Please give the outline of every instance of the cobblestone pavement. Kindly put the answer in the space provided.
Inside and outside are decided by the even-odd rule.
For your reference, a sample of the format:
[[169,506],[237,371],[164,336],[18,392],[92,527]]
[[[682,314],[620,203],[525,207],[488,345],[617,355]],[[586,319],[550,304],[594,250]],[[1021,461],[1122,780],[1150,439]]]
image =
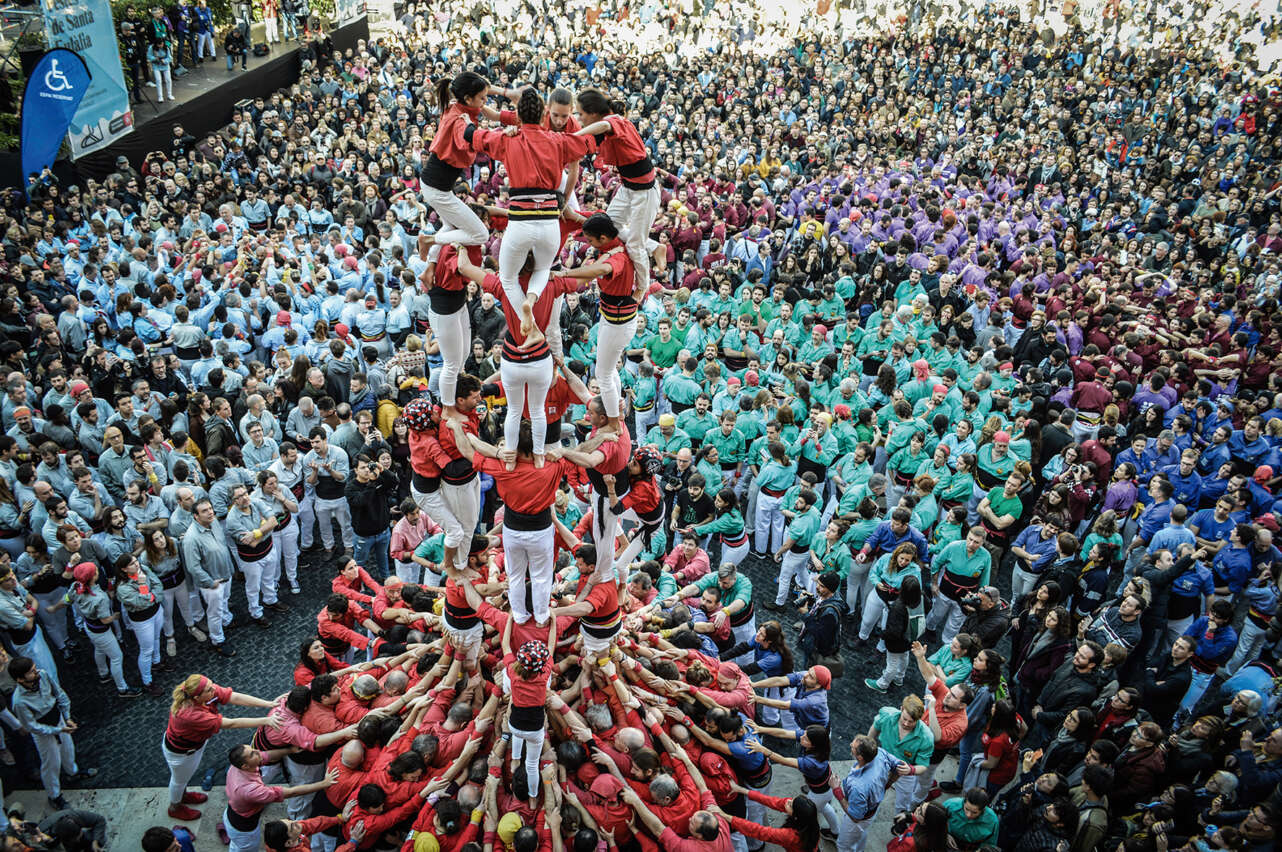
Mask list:
[[[315,616],[322,606],[336,569],[333,559],[326,562],[319,548],[301,555],[299,572],[301,595],[282,594],[281,600],[292,608],[288,614],[269,613],[273,625],[264,630],[248,622],[243,587],[237,580],[231,606],[238,622],[246,622],[228,633],[228,643],[238,654],[232,659],[223,659],[192,640],[178,627],[179,652],[174,670],[157,674],[156,681],[169,690],[191,672],[200,672],[243,693],[271,699],[289,689],[300,641],[315,631]],[[170,701],[166,698],[119,699],[111,685],[100,685],[87,640],[71,664],[60,664],[60,675],[73,699],[73,713],[81,728],[75,735],[80,766],[99,768],[93,787],[141,787],[167,784],[168,771],[159,747]],[[847,675],[835,681],[830,698],[834,759],[847,757],[850,738],[867,729],[879,706],[896,704],[909,690],[921,690],[922,682],[911,664],[905,686],[882,695],[865,688],[863,678],[880,674],[884,657],[869,645],[855,650],[848,643],[843,647]],[[771,560],[750,556],[740,567],[753,579],[758,622],[779,619],[794,649],[799,616],[794,608],[775,614],[764,607],[775,595],[777,567]],[[11,738],[20,761],[18,767],[0,767],[5,789],[39,786],[34,750],[16,736]],[[193,783],[198,783],[208,768],[218,769],[217,784],[222,784],[228,748],[249,738],[244,731],[230,731],[213,739]],[[126,630],[125,658],[127,681],[139,684],[134,637]],[[250,708],[232,708],[228,715],[252,715]]]

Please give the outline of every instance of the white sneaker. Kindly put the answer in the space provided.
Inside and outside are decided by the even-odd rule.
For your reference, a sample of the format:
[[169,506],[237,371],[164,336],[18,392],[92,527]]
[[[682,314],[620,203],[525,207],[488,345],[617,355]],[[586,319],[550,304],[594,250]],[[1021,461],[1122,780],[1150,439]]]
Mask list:
[[196,626],[193,626],[188,628],[190,635],[198,642],[202,643],[207,641],[208,637],[206,633]]
[[166,640],[166,654],[170,657],[175,657],[177,653],[177,648],[176,641],[172,636]]

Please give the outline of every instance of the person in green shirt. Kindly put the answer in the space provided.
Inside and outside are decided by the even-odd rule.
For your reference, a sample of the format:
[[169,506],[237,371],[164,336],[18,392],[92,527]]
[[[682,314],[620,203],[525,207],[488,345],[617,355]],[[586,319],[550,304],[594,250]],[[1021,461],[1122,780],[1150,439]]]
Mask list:
[[412,561],[423,569],[423,581],[425,586],[443,586],[443,581],[439,572],[440,566],[444,559],[444,532],[424,538],[415,549],[411,557]]
[[799,346],[805,338],[805,334],[799,323],[793,321],[793,307],[791,303],[784,302],[780,307],[778,315],[767,324],[764,336],[769,339],[774,337],[775,329],[782,329],[785,342],[794,347]]
[[932,588],[937,592],[927,628],[933,630],[942,628],[940,635],[941,641],[950,642],[957,634],[966,616],[961,602],[967,596],[989,585],[993,559],[985,545],[988,535],[984,528],[976,526],[969,530],[965,539],[947,545],[936,555],[932,567],[935,572]]
[[660,451],[665,458],[674,458],[679,450],[691,448],[690,436],[684,431],[676,427],[676,417],[669,413],[660,415],[658,425],[650,429],[645,436],[644,443],[652,445]]
[[812,329],[811,336],[800,345],[798,359],[802,365],[817,365],[828,355],[833,353],[833,347],[826,339],[827,329],[822,323],[816,323]]
[[630,404],[635,416],[635,434],[639,436],[644,435],[658,421],[658,381],[655,375],[653,363],[643,361],[638,368],[638,374],[628,390]]
[[719,428],[710,431],[704,435],[704,446],[716,446],[722,464],[736,464],[734,472],[736,484],[743,476],[743,464],[747,456],[746,443],[743,435],[736,427],[737,416],[734,411],[728,410],[719,415]]
[[971,672],[974,659],[982,649],[982,645],[978,639],[970,634],[960,633],[949,643],[942,645],[935,653],[928,656],[927,661],[934,670],[935,676],[949,687],[966,681]]
[[948,834],[967,848],[976,848],[987,845],[994,845],[998,842],[999,818],[989,805],[990,798],[987,792],[978,786],[966,791],[964,796],[947,800],[943,803],[948,815]]
[[898,777],[894,784],[896,813],[909,810],[918,782],[918,776],[924,774],[929,765],[934,749],[934,737],[926,723],[922,721],[925,714],[924,702],[918,695],[907,695],[902,701],[900,707],[881,707],[867,734],[876,740],[878,745],[894,757],[905,762],[910,768],[909,774]]
[[570,494],[566,487],[559,489],[554,499],[554,510],[558,521],[567,528],[572,530],[578,524],[582,517],[582,512],[569,498]]
[[[920,431],[911,431],[908,445],[896,451],[890,458],[886,467],[887,474],[890,478],[887,489],[887,506],[892,507],[898,504],[901,496],[911,487],[916,470],[929,459],[924,450],[926,435]],[[896,433],[909,426],[897,426]]]
[[738,500],[732,488],[722,488],[714,498],[716,515],[712,521],[680,530],[678,532],[690,531],[702,538],[716,533],[721,544],[719,563],[740,564],[748,554],[749,544],[743,517],[738,508]]
[[696,448],[700,446],[707,433],[716,426],[716,420],[711,413],[711,395],[701,391],[695,399],[693,408],[685,410],[677,416],[676,425],[689,436],[692,446]]
[[729,621],[735,644],[750,641],[756,632],[755,619],[752,603],[752,584],[750,578],[738,571],[734,563],[723,561],[717,570],[709,572],[691,584],[687,585],[663,601],[664,608],[671,608],[684,599],[702,595],[705,590],[716,589],[721,609],[712,616],[714,625],[719,627],[723,618]]
[[816,538],[811,547],[810,562],[810,571],[816,576],[829,572],[836,573],[841,580],[846,578],[853,563],[849,545],[843,541],[850,526],[846,522],[835,520],[829,522],[825,528],[823,536]]
[[644,347],[651,362],[657,367],[664,369],[674,366],[678,355],[685,344],[673,335],[671,320],[666,317],[661,317],[657,323],[657,333],[646,340]]
[[[783,513],[783,496],[797,479],[797,466],[788,457],[783,443],[777,439],[766,443],[767,458],[763,461],[758,461],[759,467],[754,479],[758,492],[753,522],[754,530],[754,547],[758,554],[773,553],[777,543],[784,541],[785,521]],[[767,429],[768,436],[772,433],[778,438],[778,423],[772,420]]]
[[807,593],[814,594],[814,581],[808,569],[811,547],[819,532],[821,524],[821,515],[816,505],[819,499],[815,491],[809,488],[802,488],[798,494],[791,513],[785,510],[785,517],[790,517],[783,544],[774,554],[775,561],[781,563],[776,596],[773,606],[766,605],[776,611],[782,609],[794,580]]
[[702,475],[708,484],[709,489],[718,493],[725,483],[725,472],[721,466],[718,451],[714,446],[702,447],[697,454],[695,468],[696,472]]
[[988,547],[993,553],[995,561],[999,560],[1005,548],[1012,539],[1011,533],[1023,512],[1023,504],[1019,494],[1027,479],[1024,473],[1015,469],[1007,475],[1003,484],[999,487],[992,488],[976,507],[980,525],[986,530],[989,536]]

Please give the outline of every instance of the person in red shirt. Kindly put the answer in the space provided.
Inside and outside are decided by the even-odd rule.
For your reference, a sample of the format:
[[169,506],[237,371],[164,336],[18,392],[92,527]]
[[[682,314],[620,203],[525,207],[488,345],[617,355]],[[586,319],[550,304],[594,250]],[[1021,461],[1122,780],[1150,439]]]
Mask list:
[[[453,242],[472,247],[484,244],[489,234],[479,215],[453,192],[455,185],[477,159],[471,143],[480,111],[491,91],[488,81],[475,72],[465,71],[454,77],[442,77],[437,84],[437,95],[441,116],[431,142],[428,161],[423,172],[423,199],[441,219],[441,228],[433,235],[419,237],[419,254],[434,264],[438,259],[441,245]],[[455,383],[461,372],[472,338],[469,315],[463,300],[456,298],[451,310],[439,314],[437,308],[451,307],[432,298],[432,308],[429,312],[429,320],[444,359],[440,388],[447,416],[455,415]]]
[[[552,509],[567,462],[559,461],[539,466],[533,453],[534,443],[530,421],[524,421],[518,434],[516,465],[510,469],[499,460],[500,450],[475,437],[468,435],[455,427],[460,447],[470,446],[474,451],[473,465],[480,471],[493,477],[504,506],[503,523],[504,566],[507,574],[510,606],[518,623],[526,623],[532,611],[536,621],[542,625],[549,617],[548,607],[555,575],[555,538]],[[525,583],[528,575],[530,585],[527,594]]]
[[372,578],[364,568],[358,565],[354,559],[349,559],[332,581],[331,588],[334,593],[342,594],[350,600],[367,605],[371,603],[375,596],[383,587]]
[[[593,577],[581,577],[575,602],[569,606],[552,609],[555,617],[572,617],[580,619],[580,628],[585,659],[596,658],[602,667],[609,662],[610,651],[622,627],[622,617],[621,602],[626,591],[621,588],[616,578],[612,577],[593,583]],[[583,666],[583,682],[591,675],[589,666]]]
[[235,692],[230,688],[217,685],[204,675],[192,674],[174,689],[170,712],[163,740],[162,751],[170,769],[168,816],[183,821],[195,821],[202,815],[190,805],[205,803],[206,794],[185,789],[199,766],[208,741],[221,730],[257,728],[264,725],[279,727],[281,722],[272,715],[248,718],[226,719],[215,709],[220,703],[272,710],[274,702]]
[[[507,170],[510,187],[509,222],[499,251],[499,276],[506,299],[522,314],[522,331],[528,332],[533,321],[532,308],[544,293],[559,246],[560,230],[558,225],[563,199],[558,190],[562,183],[564,168],[595,150],[596,142],[592,136],[551,132],[544,128],[545,104],[536,89],[528,88],[522,92],[517,105],[517,116],[521,124],[515,132],[479,130],[473,133],[470,142],[473,149],[503,162]],[[533,254],[534,264],[528,286],[522,291],[516,276],[528,254]]]
[[[459,449],[453,429],[437,429],[438,450],[427,443],[424,450],[437,452],[433,460],[441,470],[439,490],[426,493],[421,505],[428,516],[445,530],[444,557],[442,567],[443,573],[458,573],[466,569],[468,558],[467,548],[479,521],[481,486],[479,478],[471,463],[472,454]],[[447,420],[460,420],[465,431],[474,435],[479,432],[479,418],[475,410],[483,401],[480,379],[469,374],[462,374],[456,383],[455,414]]]
[[617,226],[635,268],[636,288],[643,291],[650,279],[650,253],[658,244],[651,245],[650,233],[660,208],[661,196],[657,183],[655,169],[640,134],[631,122],[618,113],[624,112],[624,104],[610,99],[598,89],[586,89],[577,96],[580,117],[585,124],[578,134],[596,137],[599,164],[614,166],[618,172],[621,184],[607,207],[606,214]]
[[346,819],[356,802],[352,802],[344,814],[336,816],[318,816],[300,820],[274,820],[264,824],[262,837],[265,847],[272,852],[310,852],[311,836],[340,826]]
[[[618,518],[611,506],[630,490],[631,480],[627,470],[632,453],[632,441],[625,425],[608,416],[609,407],[603,396],[592,399],[587,406],[587,416],[593,428],[588,438],[576,448],[561,450],[562,458],[584,468],[597,497],[593,513],[593,540],[601,544],[596,549],[596,571],[594,575],[597,579],[614,578],[614,548],[611,544],[617,539]],[[608,486],[604,478],[612,475],[613,480]]]
[[512,737],[512,760],[514,769],[524,761],[531,808],[537,808],[540,769],[539,764],[546,735],[546,710],[547,690],[551,672],[551,658],[557,636],[555,621],[549,620],[549,630],[545,641],[532,641],[524,643],[514,654],[512,650],[512,634],[514,619],[509,619],[502,636],[502,644],[504,672],[512,703],[508,724]]
[[622,354],[635,334],[640,302],[644,297],[646,286],[634,284],[633,261],[625,250],[620,230],[608,215],[597,213],[588,218],[583,225],[583,232],[589,244],[601,254],[596,261],[565,271],[567,277],[583,280],[596,279],[600,295],[601,322],[598,336],[595,372],[611,425],[617,429],[622,413],[622,388],[618,370]]
[[359,624],[375,635],[381,634],[382,629],[370,619],[360,605],[339,593],[329,595],[326,606],[317,616],[317,633],[326,651],[337,659],[349,661],[353,648],[366,649],[371,641],[367,636],[354,629]]
[[529,271],[531,263],[527,256],[526,267],[521,270],[521,279],[528,282],[524,304],[513,298],[508,286],[492,273],[485,273],[465,255],[459,255],[459,272],[496,297],[502,307],[507,323],[500,368],[507,404],[503,438],[510,453],[517,446],[522,417],[528,406],[532,428],[533,449],[536,466],[543,466],[547,428],[546,400],[554,375],[551,354],[544,333],[550,321],[555,298],[570,292],[577,292],[581,285],[574,279],[559,276],[544,284],[542,297],[535,303],[530,299],[538,273],[536,257],[533,271]]
[[318,636],[310,636],[300,644],[300,660],[294,669],[294,685],[309,686],[316,677],[323,674],[336,672],[345,668],[345,664],[327,651]]

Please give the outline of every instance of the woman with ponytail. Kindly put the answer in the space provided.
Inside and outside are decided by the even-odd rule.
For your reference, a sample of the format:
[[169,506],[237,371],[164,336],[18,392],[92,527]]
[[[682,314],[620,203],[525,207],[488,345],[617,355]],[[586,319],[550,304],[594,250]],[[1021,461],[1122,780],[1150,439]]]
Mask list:
[[114,612],[113,601],[98,583],[99,571],[93,562],[82,562],[72,569],[74,581],[68,598],[84,619],[86,629],[93,648],[99,680],[103,682],[114,681],[119,696],[123,698],[138,698],[142,693],[141,689],[128,686],[123,673],[123,655],[113,629],[113,623],[120,617]]
[[[443,78],[437,83],[437,98],[441,114],[430,148],[430,156],[423,172],[423,199],[438,215],[441,228],[432,236],[419,236],[419,257],[435,266],[442,244],[453,243],[468,246],[481,246],[488,238],[488,230],[476,212],[453,192],[457,183],[473,165],[477,154],[470,144],[480,111],[492,89],[485,78],[471,71]],[[433,294],[429,315],[432,332],[440,343],[443,360],[440,393],[447,414],[454,416],[456,383],[472,337],[470,320],[465,307],[465,290],[437,294]],[[424,275],[424,284],[431,288],[431,276]]]
[[215,708],[219,703],[267,709],[274,707],[273,702],[235,692],[230,688],[217,685],[204,675],[191,674],[173,690],[170,714],[162,744],[162,751],[170,769],[168,816],[174,819],[192,821],[200,818],[200,812],[189,806],[204,803],[208,799],[204,793],[187,791],[186,787],[199,766],[207,742],[221,730],[257,728],[266,725],[278,728],[282,723],[273,715],[249,718],[225,719]]
[[627,108],[621,101],[612,101],[597,89],[587,89],[579,94],[577,99],[580,118],[586,124],[578,134],[596,137],[600,163],[616,167],[621,183],[605,212],[616,225],[635,267],[636,297],[639,302],[649,284],[650,252],[649,234],[660,207],[660,192],[657,185],[655,169],[641,136],[633,124],[620,114]]
[[611,217],[597,212],[587,219],[583,226],[583,232],[589,244],[601,254],[596,261],[564,272],[567,277],[583,280],[596,279],[600,295],[601,322],[598,336],[595,372],[601,391],[601,399],[612,430],[620,431],[622,389],[619,373],[619,364],[624,350],[635,334],[640,294],[635,288],[633,261],[620,240],[620,233]]

